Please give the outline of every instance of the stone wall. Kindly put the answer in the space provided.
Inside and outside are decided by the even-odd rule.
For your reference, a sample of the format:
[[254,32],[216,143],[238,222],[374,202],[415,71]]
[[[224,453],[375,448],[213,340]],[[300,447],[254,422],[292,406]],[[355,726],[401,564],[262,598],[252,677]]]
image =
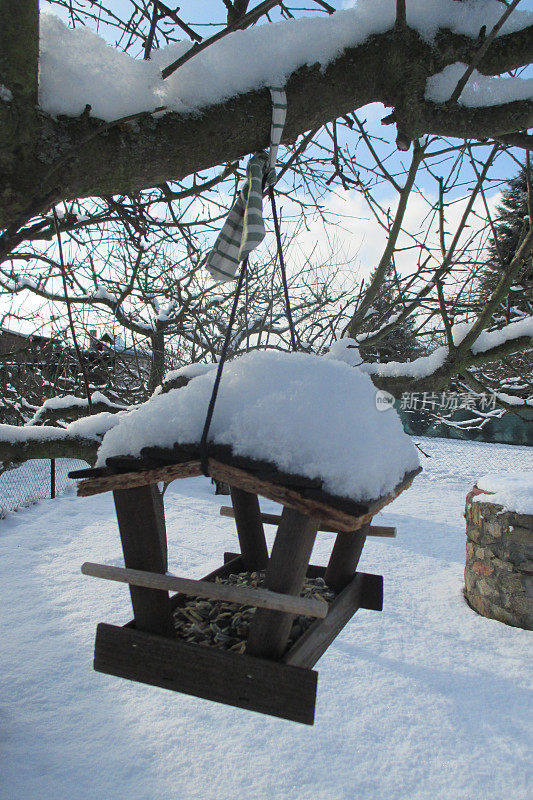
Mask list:
[[465,578],[465,596],[468,602],[478,613],[511,625],[533,630],[533,516],[503,511],[503,507],[489,502],[473,502],[474,496],[480,493],[475,489],[467,495],[466,510],[466,532],[467,536]]

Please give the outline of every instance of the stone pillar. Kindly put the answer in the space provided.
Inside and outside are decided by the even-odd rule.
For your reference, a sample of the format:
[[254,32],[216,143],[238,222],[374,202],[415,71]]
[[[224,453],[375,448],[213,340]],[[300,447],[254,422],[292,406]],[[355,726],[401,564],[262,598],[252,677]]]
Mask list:
[[473,498],[480,493],[475,489],[467,495],[465,516],[467,537],[465,576],[465,597],[472,608],[482,615],[518,627],[533,630],[533,516],[504,511],[502,506],[488,502],[490,495],[485,495],[487,500],[473,502]]

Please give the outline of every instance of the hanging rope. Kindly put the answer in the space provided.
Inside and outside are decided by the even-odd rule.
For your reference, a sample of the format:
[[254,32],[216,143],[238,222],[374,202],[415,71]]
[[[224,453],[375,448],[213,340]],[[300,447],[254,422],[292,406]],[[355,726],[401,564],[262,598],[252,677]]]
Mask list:
[[231,339],[232,330],[236,316],[238,302],[247,268],[248,264],[248,256],[243,261],[239,276],[225,338],[221,353],[211,397],[209,404],[200,444],[200,454],[201,468],[204,475],[208,478],[208,436],[217,397],[223,369]]
[[[208,478],[208,437],[224,366],[227,356],[241,291],[247,275],[249,253],[263,240],[265,233],[262,211],[263,193],[264,187],[268,185],[268,194],[271,202],[287,317],[290,331],[292,351],[297,349],[296,338],[290,303],[283,250],[273,186],[276,182],[275,167],[278,149],[284,127],[287,105],[285,92],[281,89],[271,89],[273,111],[272,116],[270,154],[264,152],[253,155],[247,166],[247,181],[229,213],[215,244],[207,259],[206,267],[213,277],[221,281],[234,279],[240,262],[242,262],[229,321],[200,442],[200,461],[203,474]],[[247,281],[245,314],[248,350],[247,301]]]
[[271,128],[271,141],[269,157],[269,170],[265,182],[268,186],[268,192],[272,209],[277,246],[278,257],[280,265],[286,312],[289,325],[291,340],[291,350],[297,351],[296,338],[290,303],[283,250],[275,199],[274,187],[277,179],[275,171],[278,150],[284,128],[287,110],[287,101],[285,91],[280,88],[271,88],[271,94],[273,110]]
[[246,332],[246,352],[249,352],[250,344],[249,326],[248,313],[249,304],[248,287],[248,272],[246,272],[244,284],[245,284],[245,292],[244,315],[244,325]]
[[284,294],[286,313],[290,331],[291,341],[291,347],[292,351],[296,351],[297,347],[295,331],[292,315],[286,273],[282,244],[275,199],[274,188],[270,184],[268,191],[272,209],[274,225],[277,244],[277,249],[280,267]]

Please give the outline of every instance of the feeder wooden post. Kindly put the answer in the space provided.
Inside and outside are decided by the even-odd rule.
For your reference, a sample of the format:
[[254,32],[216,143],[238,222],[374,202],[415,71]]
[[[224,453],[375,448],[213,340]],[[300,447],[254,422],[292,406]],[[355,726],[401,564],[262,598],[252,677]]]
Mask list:
[[164,502],[164,493],[159,489],[158,484],[155,484],[151,486],[155,512],[157,520],[158,531],[159,539],[163,561],[163,567],[165,572],[168,571],[168,551]]
[[[296,595],[300,593],[308,566],[319,523],[316,519],[312,519],[289,507],[284,507],[265,577],[265,588],[273,591]],[[293,614],[257,608],[251,627],[247,645],[247,652],[252,655],[275,659],[279,659],[285,651],[293,620]]]
[[231,495],[241,552],[246,569],[252,571],[266,569],[268,562],[268,553],[259,503],[257,495],[234,487],[230,487]]
[[[157,485],[149,485],[128,489],[122,489],[113,491],[118,523],[126,568],[146,570],[163,574],[167,571],[166,556],[166,537],[162,507]],[[135,620],[135,627],[139,630],[173,637],[174,632],[168,591],[134,586],[130,586],[131,597]]]
[[370,527],[370,522],[358,530],[350,533],[344,532],[338,534],[328,563],[324,578],[327,585],[336,592],[340,592],[353,579],[365,542]]

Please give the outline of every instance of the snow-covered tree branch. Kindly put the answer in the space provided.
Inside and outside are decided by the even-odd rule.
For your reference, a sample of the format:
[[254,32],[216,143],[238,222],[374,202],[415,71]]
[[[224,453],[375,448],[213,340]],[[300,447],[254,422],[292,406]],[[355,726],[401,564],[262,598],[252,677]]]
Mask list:
[[[395,3],[388,0],[352,9],[317,20],[300,19],[273,26],[265,25],[232,34],[192,59],[165,82],[156,76],[170,58],[163,49],[139,71],[139,62],[114,51],[94,38],[74,37],[60,23],[44,18],[41,28],[41,80],[40,109],[34,107],[37,74],[36,49],[38,22],[37,0],[25,0],[16,4],[1,0],[0,19],[9,18],[9,25],[3,25],[0,82],[4,88],[0,105],[2,165],[5,188],[0,206],[0,222],[8,229],[1,245],[8,253],[23,222],[60,199],[134,192],[235,159],[267,145],[270,119],[269,83],[285,82],[289,104],[284,140],[289,142],[302,133],[374,101],[392,107],[401,147],[427,134],[486,139],[524,131],[533,124],[533,104],[526,80],[490,78],[531,63],[532,22],[529,15],[515,14],[490,45],[477,67],[484,79],[480,97],[474,91],[455,104],[447,101],[457,81],[448,71],[457,64],[469,64],[480,45],[480,30],[492,27],[501,15],[501,5],[493,1],[472,3],[468,14],[451,0],[407,6],[407,28],[394,26]],[[95,55],[102,74],[102,59],[109,59],[109,80],[101,84],[89,69]],[[249,49],[258,66],[253,74],[234,70]],[[219,75],[207,89],[202,77],[206,69]],[[68,76],[72,91],[62,93],[61,72]],[[23,56],[14,42],[26,42]],[[130,83],[131,96],[125,95],[124,86]],[[155,107],[166,111],[153,115]]]

